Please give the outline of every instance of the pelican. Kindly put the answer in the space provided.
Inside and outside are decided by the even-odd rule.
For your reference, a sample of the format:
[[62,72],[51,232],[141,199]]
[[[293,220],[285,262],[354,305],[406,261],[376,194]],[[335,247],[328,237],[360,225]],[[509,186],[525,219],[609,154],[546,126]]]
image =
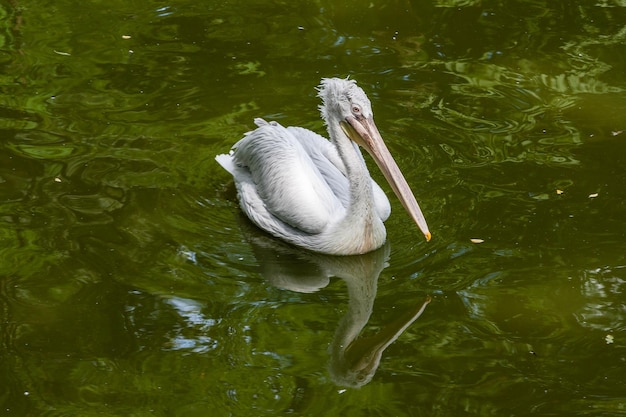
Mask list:
[[412,192],[385,144],[374,122],[370,100],[353,79],[323,78],[317,90],[322,103],[319,109],[328,131],[330,141],[311,131],[300,127],[284,127],[277,123],[255,118],[256,129],[248,133],[234,145],[229,154],[216,155],[216,161],[234,177],[241,209],[253,223],[270,234],[294,245],[320,253],[339,255],[363,254],[381,247],[387,238],[384,222],[390,215],[390,203],[382,189],[371,177],[358,146],[362,146],[372,157],[406,210],[428,241],[431,237],[426,221]]

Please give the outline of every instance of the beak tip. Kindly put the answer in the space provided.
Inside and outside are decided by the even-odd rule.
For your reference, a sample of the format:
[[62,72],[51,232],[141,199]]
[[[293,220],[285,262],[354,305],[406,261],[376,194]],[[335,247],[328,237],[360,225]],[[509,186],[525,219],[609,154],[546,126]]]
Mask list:
[[431,240],[432,236],[430,232],[426,232],[428,233],[425,233],[425,237],[427,242],[429,242]]

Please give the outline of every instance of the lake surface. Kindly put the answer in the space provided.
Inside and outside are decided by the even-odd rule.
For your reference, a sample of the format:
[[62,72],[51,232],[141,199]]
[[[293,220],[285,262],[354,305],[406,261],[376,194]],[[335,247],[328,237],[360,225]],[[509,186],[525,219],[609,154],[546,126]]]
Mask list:
[[[1,0],[0,5],[0,343],[0,414],[20,416],[617,416],[626,413],[626,5],[622,0],[580,2],[443,0],[419,1],[122,1],[92,2]],[[392,205],[387,244],[377,252],[357,257],[325,257],[294,249],[260,233],[240,214],[231,177],[214,162],[261,117],[324,133],[315,88],[322,77],[353,77],[372,99],[377,125],[418,198],[434,237],[427,243],[386,186]],[[382,175],[369,161],[373,177],[383,183]]]

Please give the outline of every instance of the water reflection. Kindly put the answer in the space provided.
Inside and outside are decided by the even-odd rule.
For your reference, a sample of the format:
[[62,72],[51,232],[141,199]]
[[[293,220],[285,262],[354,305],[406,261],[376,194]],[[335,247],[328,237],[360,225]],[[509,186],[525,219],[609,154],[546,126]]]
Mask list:
[[371,317],[376,297],[378,279],[382,271],[388,264],[390,246],[388,242],[378,250],[363,255],[353,256],[332,256],[315,253],[296,248],[269,236],[250,224],[241,214],[239,223],[259,263],[261,273],[268,282],[279,288],[302,293],[311,293],[326,287],[330,282],[330,277],[339,277],[345,282],[349,294],[348,310],[340,320],[329,348],[330,357],[328,370],[332,379],[339,386],[360,387],[370,382],[378,369],[383,353],[423,312],[430,301],[430,296],[414,307],[406,311],[398,318],[385,324],[376,334],[366,337],[360,336]]

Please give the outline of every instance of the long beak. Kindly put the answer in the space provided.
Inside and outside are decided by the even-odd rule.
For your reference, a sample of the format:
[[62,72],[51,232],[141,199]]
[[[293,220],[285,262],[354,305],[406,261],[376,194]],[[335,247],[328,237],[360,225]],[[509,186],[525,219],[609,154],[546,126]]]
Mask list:
[[428,228],[425,218],[407,182],[389,151],[380,134],[376,126],[372,117],[368,118],[356,118],[351,116],[346,118],[345,122],[340,122],[343,130],[352,140],[367,150],[374,160],[391,186],[394,192],[408,213],[418,226],[428,242],[431,238],[431,234]]

